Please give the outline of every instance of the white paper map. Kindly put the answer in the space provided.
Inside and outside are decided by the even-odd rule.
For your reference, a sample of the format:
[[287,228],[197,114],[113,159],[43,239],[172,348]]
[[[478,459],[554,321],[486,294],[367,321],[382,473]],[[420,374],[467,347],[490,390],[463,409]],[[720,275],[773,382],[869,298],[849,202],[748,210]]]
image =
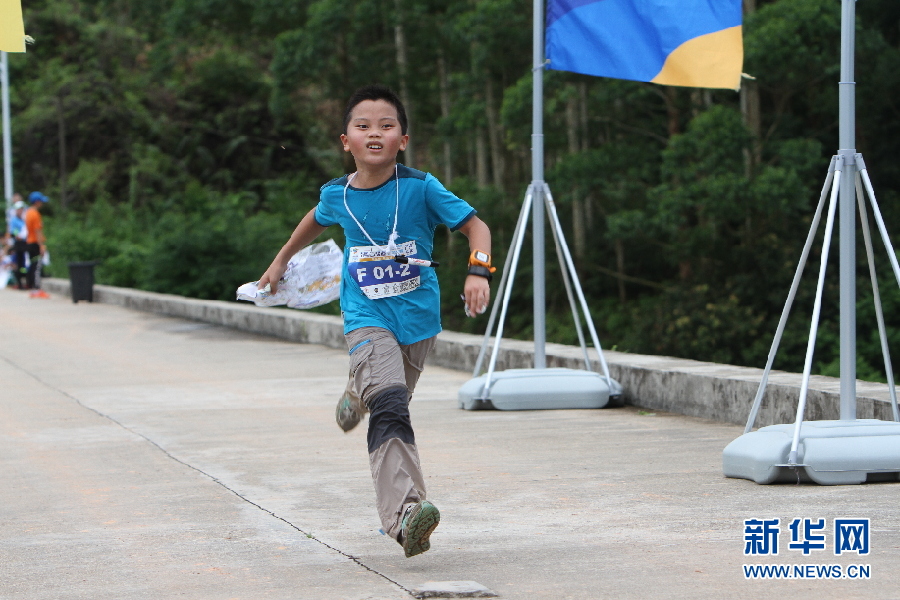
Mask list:
[[258,281],[247,283],[237,289],[237,299],[250,301],[259,306],[268,306],[286,305],[291,308],[306,309],[322,305],[339,298],[343,253],[339,246],[332,240],[315,244],[306,247],[291,258],[275,294],[271,294],[267,286],[263,289],[257,289]]

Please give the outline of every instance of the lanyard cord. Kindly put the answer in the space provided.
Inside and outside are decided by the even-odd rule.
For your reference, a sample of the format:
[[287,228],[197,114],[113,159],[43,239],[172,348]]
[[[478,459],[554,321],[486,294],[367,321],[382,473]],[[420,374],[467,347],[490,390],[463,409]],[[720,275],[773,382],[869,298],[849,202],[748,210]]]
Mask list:
[[397,248],[395,242],[398,236],[397,231],[397,222],[399,210],[399,184],[398,167],[395,163],[396,202],[393,229],[388,241],[387,245],[383,247],[376,243],[351,211],[347,202],[347,190],[356,173],[349,176],[343,192],[343,200],[345,209],[355,223],[372,245],[382,249],[389,253],[396,253]]

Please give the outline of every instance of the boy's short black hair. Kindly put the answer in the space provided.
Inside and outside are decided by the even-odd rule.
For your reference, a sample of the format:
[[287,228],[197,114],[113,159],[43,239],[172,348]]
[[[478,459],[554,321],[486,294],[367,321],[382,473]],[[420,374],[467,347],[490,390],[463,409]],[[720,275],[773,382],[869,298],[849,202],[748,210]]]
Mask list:
[[400,125],[402,134],[406,136],[408,128],[408,122],[406,112],[403,104],[399,97],[387,86],[376,84],[365,86],[356,90],[349,100],[346,107],[344,117],[344,133],[346,134],[351,117],[352,110],[360,103],[367,100],[382,100],[387,102],[395,107]]

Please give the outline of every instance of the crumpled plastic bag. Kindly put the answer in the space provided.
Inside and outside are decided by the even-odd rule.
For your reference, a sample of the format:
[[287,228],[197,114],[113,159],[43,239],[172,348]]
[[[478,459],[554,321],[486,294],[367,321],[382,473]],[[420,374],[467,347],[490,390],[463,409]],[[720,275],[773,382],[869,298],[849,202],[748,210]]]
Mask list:
[[289,261],[276,293],[272,294],[268,285],[262,289],[257,289],[259,281],[243,284],[237,290],[237,299],[250,301],[259,306],[267,307],[286,304],[289,308],[307,309],[322,305],[339,298],[343,255],[341,248],[332,240],[321,243],[309,245],[293,256]]

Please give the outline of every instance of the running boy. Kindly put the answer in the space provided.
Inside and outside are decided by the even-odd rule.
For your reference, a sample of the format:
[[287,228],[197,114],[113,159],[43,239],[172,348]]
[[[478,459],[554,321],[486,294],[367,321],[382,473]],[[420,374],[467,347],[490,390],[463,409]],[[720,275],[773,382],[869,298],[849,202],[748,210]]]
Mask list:
[[366,411],[370,412],[367,441],[378,512],[385,532],[401,544],[407,558],[429,550],[429,537],[441,518],[438,509],[427,500],[408,405],[427,356],[441,330],[438,283],[435,268],[396,261],[397,256],[432,261],[434,231],[440,223],[467,236],[471,253],[464,293],[466,312],[471,316],[484,312],[489,302],[491,272],[491,238],[489,228],[476,216],[473,208],[444,188],[434,176],[397,164],[397,155],[408,143],[406,111],[398,97],[385,86],[367,86],[354,93],[347,105],[341,142],[355,160],[356,172],[328,182],[321,188],[319,204],[305,216],[258,283],[260,288],[270,285],[274,293],[290,258],[331,225],[340,224],[346,236],[341,291],[344,330],[350,353],[350,374],[347,389],[337,406],[337,423],[347,432],[358,423]]

